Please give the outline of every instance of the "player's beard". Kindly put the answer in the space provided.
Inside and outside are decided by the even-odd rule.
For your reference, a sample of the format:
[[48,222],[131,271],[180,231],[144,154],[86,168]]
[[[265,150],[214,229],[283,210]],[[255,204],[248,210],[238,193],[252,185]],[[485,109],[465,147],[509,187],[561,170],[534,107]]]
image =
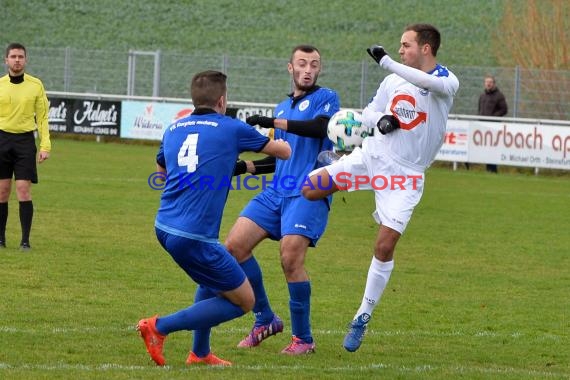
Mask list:
[[21,64],[17,64],[19,65],[13,65],[10,67],[9,68],[10,73],[14,76],[18,76],[24,73],[24,70],[25,66]]
[[315,74],[310,84],[303,83],[301,79],[302,79],[303,75],[299,75],[299,76],[295,75],[293,76],[294,80],[295,88],[296,86],[297,90],[305,92],[313,88],[316,84],[318,78],[318,74]]

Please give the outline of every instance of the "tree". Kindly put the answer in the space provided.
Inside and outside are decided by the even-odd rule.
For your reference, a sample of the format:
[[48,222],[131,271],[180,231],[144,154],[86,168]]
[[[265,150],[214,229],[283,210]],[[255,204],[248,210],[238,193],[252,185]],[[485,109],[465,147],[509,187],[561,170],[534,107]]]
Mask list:
[[502,20],[500,27],[495,33],[493,43],[498,62],[504,66],[516,65],[519,73],[519,83],[526,83],[525,88],[519,88],[519,109],[532,116],[533,109],[539,107],[541,115],[548,114],[551,119],[570,119],[570,113],[568,105],[570,101],[570,36],[570,2],[566,0],[544,0],[540,1],[532,0],[524,1],[506,0]]
[[501,64],[510,66],[514,62],[522,68],[535,69],[558,70],[570,69],[570,3],[566,0],[541,0],[538,5],[536,0],[521,1],[506,1],[500,29],[496,32],[494,42],[498,60]]

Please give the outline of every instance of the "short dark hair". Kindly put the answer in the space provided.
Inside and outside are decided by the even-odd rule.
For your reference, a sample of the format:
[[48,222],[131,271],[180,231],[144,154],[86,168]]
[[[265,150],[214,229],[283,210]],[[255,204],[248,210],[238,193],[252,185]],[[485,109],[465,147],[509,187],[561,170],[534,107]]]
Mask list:
[[9,54],[10,50],[19,49],[23,50],[25,55],[26,55],[26,48],[22,44],[14,42],[15,43],[10,43],[7,47],[5,53],[5,57],[7,58]]
[[298,51],[302,51],[306,53],[318,52],[319,56],[320,56],[320,52],[316,47],[312,45],[302,44],[303,45],[298,45],[293,48],[291,54],[290,59],[290,63],[292,63],[294,54]]
[[415,31],[417,34],[417,41],[420,46],[426,44],[430,45],[433,56],[435,57],[440,46],[441,41],[441,37],[440,33],[437,28],[430,24],[424,24],[419,23],[415,24],[411,24],[406,27],[404,31]]
[[195,107],[215,107],[220,97],[225,95],[227,90],[227,76],[220,71],[208,70],[196,74],[193,76],[190,89],[192,101]]

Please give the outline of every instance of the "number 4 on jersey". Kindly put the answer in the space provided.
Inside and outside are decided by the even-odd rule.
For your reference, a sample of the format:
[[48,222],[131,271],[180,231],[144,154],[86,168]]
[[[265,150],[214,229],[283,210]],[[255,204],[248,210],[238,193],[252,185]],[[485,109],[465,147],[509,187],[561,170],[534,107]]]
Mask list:
[[196,154],[198,138],[199,134],[189,134],[184,142],[180,148],[178,155],[178,165],[181,167],[187,167],[187,172],[191,173],[195,171],[198,164],[198,155]]

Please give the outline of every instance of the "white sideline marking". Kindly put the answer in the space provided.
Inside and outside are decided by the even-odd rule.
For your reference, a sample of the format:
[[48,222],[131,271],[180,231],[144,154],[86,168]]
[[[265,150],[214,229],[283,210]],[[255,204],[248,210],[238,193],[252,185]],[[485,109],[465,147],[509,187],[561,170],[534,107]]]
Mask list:
[[[399,366],[383,363],[372,363],[366,366],[356,366],[348,364],[343,366],[327,367],[327,371],[342,373],[375,370],[390,370],[405,374],[436,373],[440,371],[450,372],[465,375],[473,374],[494,375],[503,375],[507,374],[534,377],[560,377],[564,373],[533,371],[511,367],[497,368],[490,368],[455,366],[444,367],[428,364],[413,366]],[[163,367],[132,365],[126,365],[111,363],[96,365],[60,363],[56,364],[20,364],[16,365],[0,362],[0,373],[4,370],[36,370],[47,371],[70,370],[90,372],[121,371],[128,371],[133,372],[154,370],[161,371],[173,371],[177,372],[203,370],[203,368],[186,367],[182,368],[167,366]],[[118,326],[98,327],[90,326],[75,328],[70,328],[61,326],[55,327],[44,325],[33,328],[25,329],[9,326],[0,326],[0,333],[15,334],[42,334],[51,333],[55,335],[73,333],[78,334],[90,334],[135,332],[135,326]],[[392,331],[370,330],[366,334],[382,336],[440,337],[456,337],[495,338],[502,337],[521,338],[524,334],[517,332],[501,333],[485,331],[468,332],[457,330],[447,332],[425,331],[420,330],[412,331],[396,330]],[[276,366],[268,365],[243,365],[235,364],[231,368],[239,370],[257,371],[276,370],[299,371],[322,371],[321,367],[296,363],[289,366],[283,365]],[[218,328],[213,331],[224,334],[246,334],[250,329],[242,328]],[[321,335],[344,336],[346,330],[314,330],[315,335]],[[543,334],[534,337],[539,340],[551,340],[558,341],[564,338],[559,335]]]
[[[509,367],[501,368],[487,368],[458,366],[442,367],[434,366],[429,364],[414,366],[395,366],[390,364],[378,363],[374,363],[366,366],[348,366],[327,367],[327,371],[336,373],[375,370],[395,370],[401,373],[425,373],[441,371],[459,373],[465,375],[473,373],[495,375],[505,374],[524,375],[534,377],[560,377],[564,373],[558,373],[539,371],[531,371]],[[0,371],[5,370],[38,370],[45,371],[76,370],[87,372],[126,371],[141,371],[148,372],[149,370],[181,372],[205,370],[205,367],[193,367],[175,368],[167,365],[163,367],[148,366],[125,365],[110,363],[96,365],[74,364],[60,363],[55,365],[33,364],[27,364],[13,365],[6,363],[0,362]],[[219,367],[206,369],[229,370],[265,371],[269,370],[306,371],[319,371],[323,368],[307,365],[299,365],[298,363],[290,366],[284,365],[275,366],[271,365],[258,365],[254,366],[234,364],[232,367],[227,368]]]
[[[410,331],[397,330],[391,331],[369,329],[366,335],[390,336],[429,337],[457,337],[498,338],[502,337],[521,338],[526,334],[517,331],[506,333],[500,333],[489,331],[484,331],[468,332],[457,330],[446,332],[440,332],[420,330]],[[135,332],[135,325],[131,326],[97,327],[90,326],[75,328],[70,328],[61,326],[57,327],[41,326],[34,328],[24,329],[11,326],[0,326],[0,333],[6,333],[15,334],[19,333],[30,334],[44,334],[50,332],[55,335],[59,334],[78,333],[90,334],[126,332],[131,331]],[[215,328],[212,332],[223,334],[247,334],[251,330],[244,328]],[[346,330],[317,330],[313,330],[315,335],[345,336]],[[535,335],[535,339],[542,340],[558,341],[563,338],[558,335],[549,334]]]

